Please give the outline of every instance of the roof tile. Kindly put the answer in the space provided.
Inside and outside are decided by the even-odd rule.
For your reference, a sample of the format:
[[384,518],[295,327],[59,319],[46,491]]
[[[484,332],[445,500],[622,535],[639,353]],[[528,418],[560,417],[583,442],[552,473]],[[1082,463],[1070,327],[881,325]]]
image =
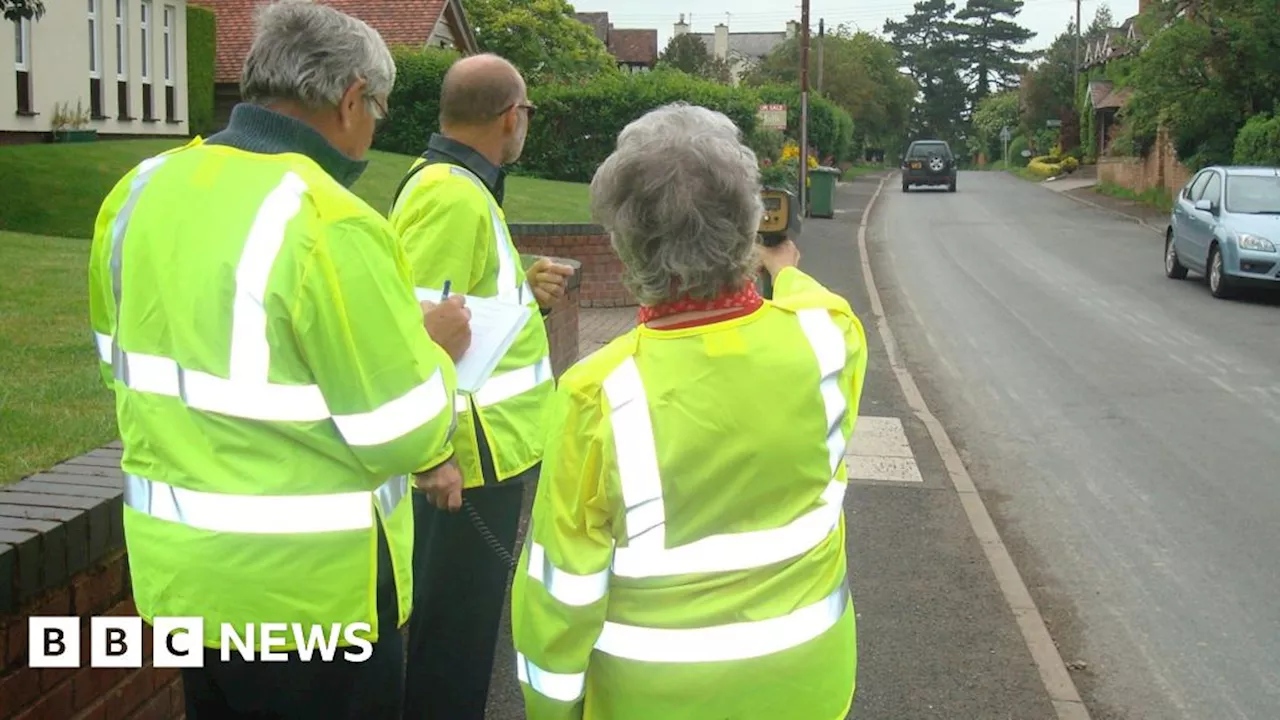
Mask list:
[[[321,2],[362,20],[379,32],[388,45],[423,45],[430,36],[447,4],[447,0],[320,0]],[[254,14],[258,6],[266,4],[270,0],[197,0],[193,3],[213,9],[217,16],[217,51],[215,73],[215,83],[239,83],[243,62],[251,49],[255,30]]]
[[656,62],[658,52],[657,29],[620,29],[614,28],[611,33],[609,51],[622,63],[640,63],[651,65]]

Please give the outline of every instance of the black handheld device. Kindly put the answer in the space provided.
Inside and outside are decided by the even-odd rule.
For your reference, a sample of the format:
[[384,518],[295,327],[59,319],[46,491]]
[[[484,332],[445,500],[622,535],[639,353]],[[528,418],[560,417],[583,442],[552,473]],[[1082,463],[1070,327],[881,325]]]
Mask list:
[[[789,239],[793,240],[799,235],[801,223],[798,200],[789,190],[773,187],[767,187],[762,190],[761,196],[764,207],[764,212],[759,227],[758,234],[761,244],[767,247],[774,247]],[[758,282],[759,289],[763,297],[772,298],[772,280],[767,272],[762,272]]]

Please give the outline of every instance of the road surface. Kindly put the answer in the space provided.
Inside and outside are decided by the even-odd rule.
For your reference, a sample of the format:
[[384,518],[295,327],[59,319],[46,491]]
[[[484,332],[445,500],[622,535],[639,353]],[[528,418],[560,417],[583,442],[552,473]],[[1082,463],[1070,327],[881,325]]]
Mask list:
[[1198,278],[1174,282],[1162,276],[1162,239],[1150,231],[1001,173],[961,173],[958,193],[920,191],[904,194],[891,176],[872,216],[868,247],[887,313],[913,373],[962,454],[1076,679],[1094,719],[1223,720],[1280,718],[1280,303],[1265,297],[1239,302],[1215,301]]

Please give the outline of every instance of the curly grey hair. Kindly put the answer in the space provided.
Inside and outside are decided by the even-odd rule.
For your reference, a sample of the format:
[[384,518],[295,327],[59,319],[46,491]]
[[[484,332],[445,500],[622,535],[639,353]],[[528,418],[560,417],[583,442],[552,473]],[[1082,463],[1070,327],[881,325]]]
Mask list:
[[376,113],[378,107],[372,98],[389,94],[395,82],[396,68],[390,52],[380,35],[364,22],[324,5],[307,0],[280,0],[261,7],[257,16],[257,32],[242,71],[241,93],[246,102],[263,105],[283,101],[296,102],[313,111],[335,108],[351,84],[362,79],[366,81],[366,101]]
[[593,217],[610,232],[612,244],[624,266],[623,282],[641,304],[651,305],[672,299],[677,294],[704,300],[740,287],[750,277],[756,257],[755,242],[763,210],[759,171],[755,154],[741,142],[741,131],[723,114],[701,107],[676,102],[653,111],[628,125],[619,136],[616,149],[598,169],[590,186]]

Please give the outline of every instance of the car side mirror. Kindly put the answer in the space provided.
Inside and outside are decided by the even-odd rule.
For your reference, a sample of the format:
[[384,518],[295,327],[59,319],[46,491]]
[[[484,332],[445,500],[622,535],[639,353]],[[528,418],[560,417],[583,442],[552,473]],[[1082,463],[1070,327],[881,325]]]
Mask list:
[[1196,210],[1206,212],[1217,215],[1217,208],[1215,203],[1207,199],[1201,199],[1196,201],[1194,206]]

